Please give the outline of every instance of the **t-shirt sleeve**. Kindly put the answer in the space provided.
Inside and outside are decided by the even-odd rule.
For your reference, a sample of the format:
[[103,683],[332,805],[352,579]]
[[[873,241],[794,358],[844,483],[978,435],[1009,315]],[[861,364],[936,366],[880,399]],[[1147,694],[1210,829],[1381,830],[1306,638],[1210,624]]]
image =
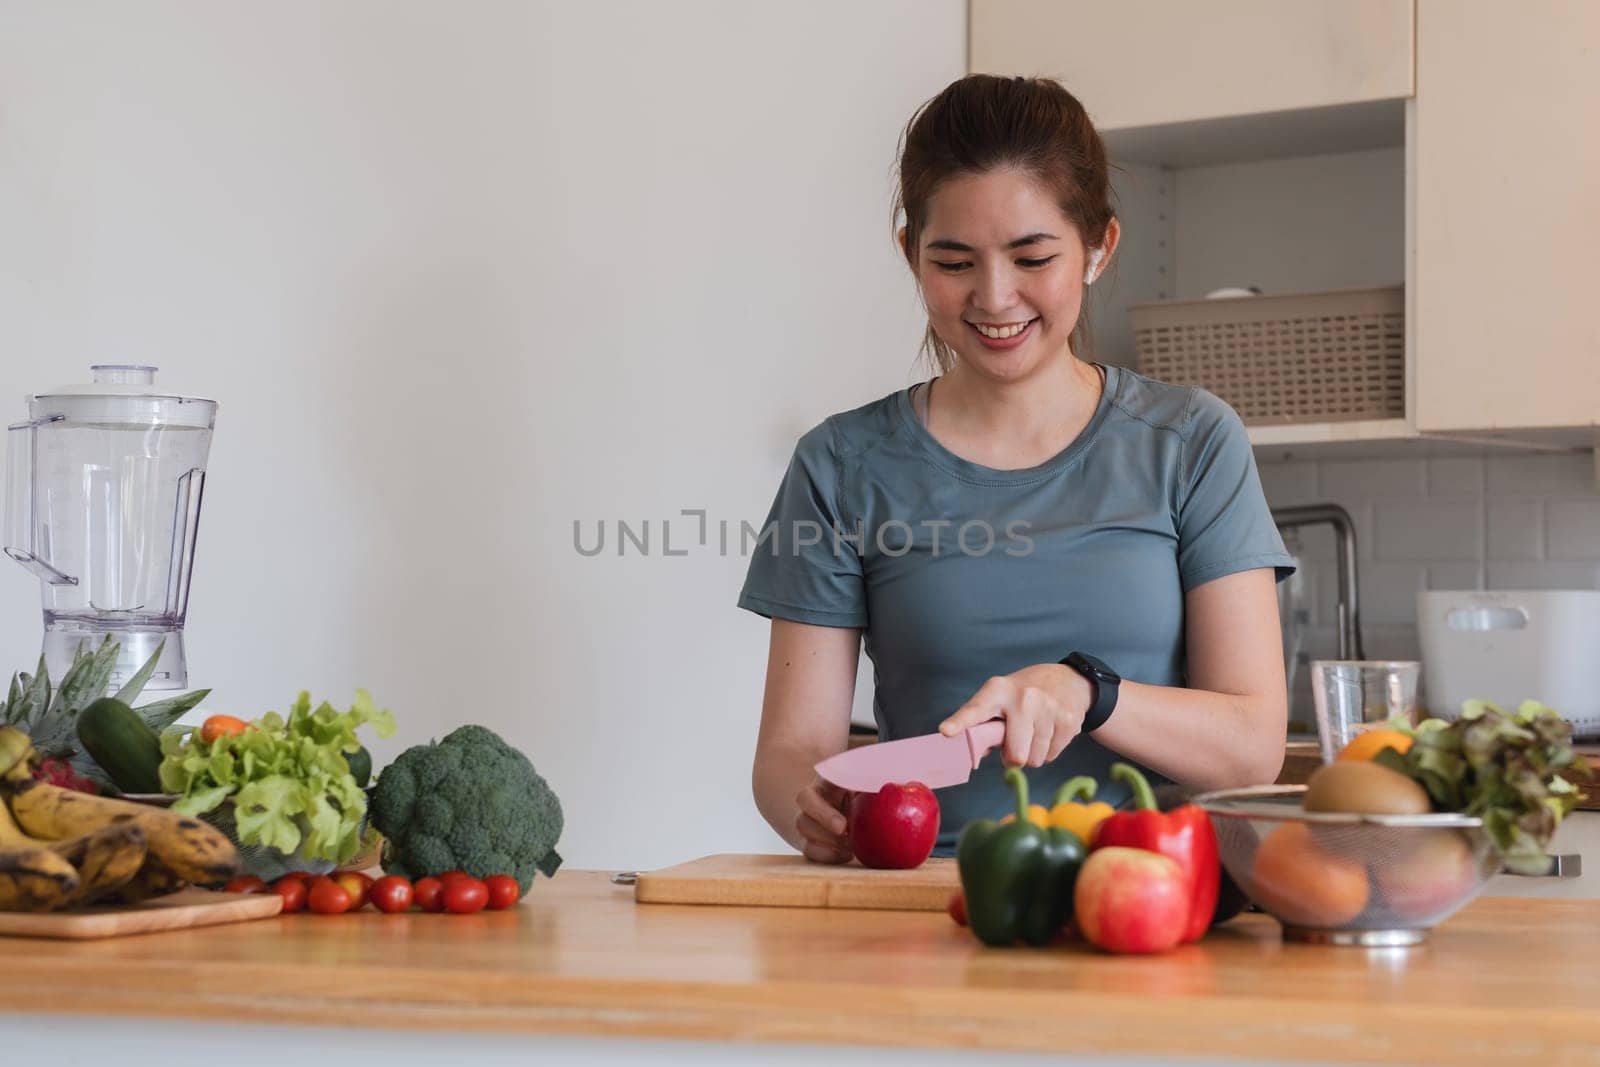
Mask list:
[[825,422],[801,437],[760,535],[751,548],[751,558],[738,606],[769,618],[826,626],[866,628],[868,619],[858,528],[840,507],[841,479],[838,449],[831,426]]
[[1184,591],[1231,573],[1272,566],[1279,582],[1294,572],[1294,560],[1285,550],[1264,495],[1246,430],[1236,413],[1224,401],[1202,390],[1196,390],[1184,442],[1180,488],[1178,564]]

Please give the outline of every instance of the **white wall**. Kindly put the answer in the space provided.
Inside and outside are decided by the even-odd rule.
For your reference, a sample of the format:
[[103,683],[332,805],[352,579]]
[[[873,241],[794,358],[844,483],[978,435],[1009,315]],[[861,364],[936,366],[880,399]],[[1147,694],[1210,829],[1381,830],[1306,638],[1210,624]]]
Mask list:
[[[795,438],[819,419],[907,384],[922,325],[911,282],[889,244],[889,175],[898,131],[915,106],[964,71],[962,0],[787,5],[521,2],[58,3],[0,1],[0,413],[19,417],[23,392],[81,378],[91,361],[153,361],[167,385],[221,400],[191,604],[191,681],[216,689],[205,707],[250,713],[284,705],[300,687],[343,701],[361,684],[398,712],[402,734],[378,758],[472,720],[523,746],[566,802],[565,856],[574,865],[643,869],[716,850],[780,848],[750,802],[748,772],[760,703],[767,624],[733,607],[745,560],[697,546],[685,558],[660,555],[660,522],[674,517],[674,549],[690,541],[683,508],[707,508],[712,522],[763,519]],[[19,567],[0,567],[0,668],[29,665],[38,646],[37,586]],[[651,556],[583,558],[574,551],[572,522],[652,521]]]

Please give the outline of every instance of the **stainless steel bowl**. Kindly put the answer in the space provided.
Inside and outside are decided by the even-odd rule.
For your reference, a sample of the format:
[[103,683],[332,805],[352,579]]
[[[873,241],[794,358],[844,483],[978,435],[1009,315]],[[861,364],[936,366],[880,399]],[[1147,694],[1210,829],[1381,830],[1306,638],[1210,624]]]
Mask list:
[[1251,900],[1282,923],[1285,940],[1351,945],[1391,946],[1421,943],[1431,929],[1473,898],[1502,865],[1480,818],[1458,814],[1386,815],[1305,812],[1301,805],[1306,786],[1261,786],[1202,794],[1194,799],[1209,815],[1217,835],[1222,864]]

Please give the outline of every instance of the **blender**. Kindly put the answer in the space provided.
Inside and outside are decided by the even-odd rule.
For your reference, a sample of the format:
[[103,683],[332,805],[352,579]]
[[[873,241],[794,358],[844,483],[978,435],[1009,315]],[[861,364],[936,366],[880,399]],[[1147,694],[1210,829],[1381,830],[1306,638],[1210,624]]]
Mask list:
[[5,553],[41,580],[44,623],[44,658],[52,677],[62,678],[81,643],[93,650],[108,636],[121,646],[109,685],[114,690],[161,648],[161,654],[146,690],[180,689],[188,685],[183,634],[208,455],[217,404],[209,399],[178,396],[155,385],[156,367],[134,365],[95,365],[88,384],[62,387],[28,397],[28,420],[9,427]]

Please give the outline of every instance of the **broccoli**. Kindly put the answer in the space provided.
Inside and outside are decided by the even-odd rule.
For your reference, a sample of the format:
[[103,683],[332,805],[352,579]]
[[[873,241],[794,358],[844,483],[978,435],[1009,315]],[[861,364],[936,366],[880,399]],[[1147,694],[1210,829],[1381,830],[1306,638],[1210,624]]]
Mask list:
[[465,725],[436,743],[409,748],[379,774],[370,805],[371,822],[385,838],[384,869],[413,879],[460,868],[476,878],[509,873],[526,894],[536,871],[552,877],[562,860],[554,849],[564,826],[559,799],[525,756],[482,725]]

